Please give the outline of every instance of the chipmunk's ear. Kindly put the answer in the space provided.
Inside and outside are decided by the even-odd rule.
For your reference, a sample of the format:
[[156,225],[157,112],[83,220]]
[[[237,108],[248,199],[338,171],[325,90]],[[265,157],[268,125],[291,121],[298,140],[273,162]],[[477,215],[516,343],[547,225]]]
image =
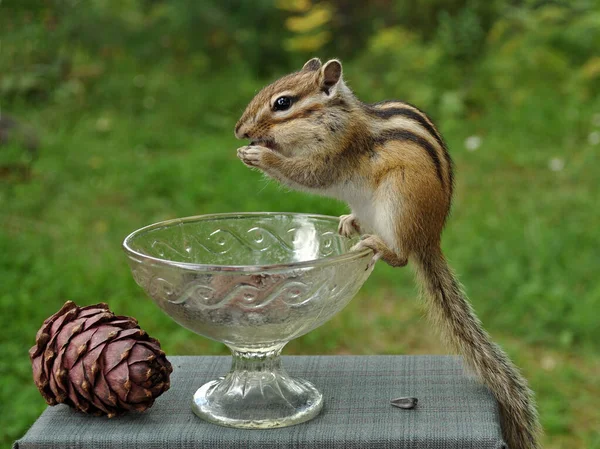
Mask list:
[[342,77],[342,66],[340,61],[334,59],[329,61],[322,66],[320,76],[320,81],[321,87],[324,92],[329,95],[331,90],[336,86]]
[[319,58],[312,58],[303,65],[302,71],[316,71],[320,69],[322,65],[322,64]]

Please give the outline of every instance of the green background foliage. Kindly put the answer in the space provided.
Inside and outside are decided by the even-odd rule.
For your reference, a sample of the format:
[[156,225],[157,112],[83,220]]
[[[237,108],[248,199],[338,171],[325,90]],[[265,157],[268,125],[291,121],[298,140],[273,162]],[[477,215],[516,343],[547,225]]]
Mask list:
[[[444,248],[486,327],[523,369],[537,393],[547,448],[600,448],[598,398],[600,394],[599,268],[600,178],[600,5],[595,1],[471,0],[378,0],[370,2],[301,0],[207,1],[185,0],[5,0],[0,3],[0,113],[21,123],[0,148],[0,396],[2,412],[1,443],[5,448],[23,433],[46,406],[32,382],[27,352],[42,321],[69,299],[83,305],[106,301],[116,313],[135,316],[149,333],[160,340],[167,354],[226,354],[224,346],[187,332],[164,316],[133,282],[119,244],[134,229],[162,219],[216,212],[278,210],[340,215],[348,209],[336,201],[288,191],[243,166],[236,158],[233,125],[258,88],[314,56],[343,58],[345,79],[364,102],[400,98],[428,111],[444,133],[457,167],[457,187],[452,216],[444,235]],[[424,323],[410,269],[392,269],[380,264],[355,300],[328,324],[288,345],[286,354],[391,354],[444,353],[445,349],[431,328]],[[30,147],[38,139],[38,151]]]

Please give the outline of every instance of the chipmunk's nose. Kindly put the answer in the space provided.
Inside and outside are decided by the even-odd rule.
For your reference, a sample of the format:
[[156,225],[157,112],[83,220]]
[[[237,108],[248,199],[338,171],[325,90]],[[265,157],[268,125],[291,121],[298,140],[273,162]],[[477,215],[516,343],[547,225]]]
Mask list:
[[238,122],[238,123],[235,128],[235,134],[236,138],[241,139],[248,139],[249,137],[246,128],[242,123]]

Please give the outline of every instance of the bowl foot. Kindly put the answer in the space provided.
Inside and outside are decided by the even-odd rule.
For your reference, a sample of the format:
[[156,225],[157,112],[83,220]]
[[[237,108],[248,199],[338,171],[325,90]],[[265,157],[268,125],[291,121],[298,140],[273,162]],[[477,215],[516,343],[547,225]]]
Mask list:
[[232,369],[226,376],[207,383],[198,389],[194,395],[192,407],[194,413],[202,419],[222,426],[253,429],[260,429],[286,427],[307,421],[318,415],[322,408],[323,402],[322,394],[309,382],[303,379],[290,377],[283,368],[278,353],[267,357],[252,357],[251,359],[234,352],[234,359]]

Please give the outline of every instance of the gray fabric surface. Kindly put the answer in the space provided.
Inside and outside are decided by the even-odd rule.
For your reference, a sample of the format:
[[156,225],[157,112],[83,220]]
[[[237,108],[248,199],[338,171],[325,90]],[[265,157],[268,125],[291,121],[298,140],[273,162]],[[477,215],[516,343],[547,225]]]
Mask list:
[[[113,419],[90,417],[75,412],[63,405],[47,408],[22,439],[15,443],[14,449],[61,448],[111,449],[116,448],[170,449],[209,448],[320,448],[370,449],[377,448],[445,449],[499,449],[507,447],[502,442],[496,403],[487,390],[465,375],[458,358],[446,356],[297,356],[284,358],[284,365],[289,373],[310,380],[324,394],[325,406],[318,417],[306,423],[286,428],[266,430],[245,430],[226,428],[207,423],[196,417],[190,408],[192,394],[204,383],[226,373],[230,363],[230,357],[169,357],[174,369],[171,389],[158,399],[153,407],[143,414],[132,414]],[[402,410],[389,405],[389,399],[399,396],[415,396],[420,400],[415,410]]]

